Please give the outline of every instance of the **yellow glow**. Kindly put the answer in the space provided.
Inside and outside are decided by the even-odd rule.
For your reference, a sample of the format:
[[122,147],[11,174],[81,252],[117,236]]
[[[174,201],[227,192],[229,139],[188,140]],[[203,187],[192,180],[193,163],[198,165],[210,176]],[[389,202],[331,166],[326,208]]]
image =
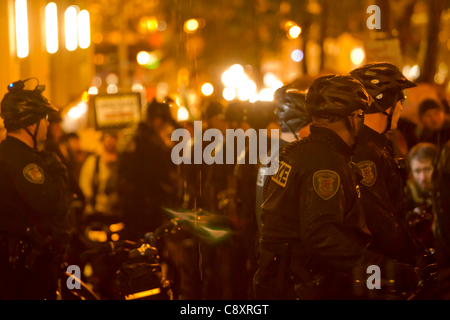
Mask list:
[[88,94],[92,95],[96,95],[98,94],[98,90],[97,87],[93,86],[89,88],[88,93]]
[[187,20],[184,25],[184,30],[187,32],[193,33],[194,32],[199,28],[199,24],[197,20],[195,19],[189,19],[191,20]]
[[156,18],[154,17],[150,17],[152,18],[147,19],[146,24],[147,29],[152,32],[156,31],[158,28],[158,22]]
[[188,110],[184,107],[183,106],[179,108],[177,114],[177,120],[180,121],[185,121],[189,119],[189,114]]
[[365,58],[365,53],[364,49],[360,47],[355,47],[351,52],[351,59],[352,63],[356,65],[359,65],[363,62]]
[[137,62],[141,65],[146,65],[150,60],[150,54],[148,52],[142,51],[138,53],[137,58]]
[[89,98],[89,93],[90,92],[86,91],[84,92],[83,92],[81,100],[86,103],[89,102],[90,96]]
[[230,101],[235,99],[236,97],[236,90],[230,87],[226,87],[223,91],[223,96],[225,100]]
[[78,38],[80,48],[85,49],[89,47],[90,45],[91,40],[90,31],[90,16],[88,11],[86,10],[82,10],[78,15]]
[[208,96],[209,96],[214,92],[214,88],[213,85],[209,83],[204,83],[201,89],[201,90],[203,94],[203,95]]
[[56,4],[52,2],[47,5],[45,9],[46,36],[46,47],[48,53],[53,53],[57,52],[59,44],[58,41],[58,31],[57,12],[57,8]]
[[111,235],[111,240],[114,241],[118,241],[120,238],[120,236],[116,233],[115,233]]
[[264,88],[260,93],[260,100],[263,101],[273,101],[274,97],[274,91],[268,88]]
[[298,26],[295,25],[295,26],[290,27],[289,32],[289,36],[291,39],[295,39],[299,37],[302,31],[302,29]]
[[126,300],[133,300],[142,298],[153,295],[159,294],[161,291],[161,289],[160,288],[157,288],[153,289],[137,293],[128,295],[126,296],[125,297]]
[[294,22],[289,20],[290,21],[286,21],[282,22],[284,23],[282,27],[283,27],[285,31],[289,31],[289,29],[293,26],[298,25]]
[[125,226],[124,223],[119,222],[119,223],[114,224],[110,225],[110,231],[116,233],[114,232],[118,232],[121,231],[124,227]]
[[77,11],[75,7],[71,6],[65,12],[65,36],[66,46],[67,50],[72,51],[73,51],[77,48],[78,42]]
[[19,58],[23,58],[27,57],[29,53],[28,30],[27,4],[27,0],[16,0],[15,5],[16,34],[17,55]]

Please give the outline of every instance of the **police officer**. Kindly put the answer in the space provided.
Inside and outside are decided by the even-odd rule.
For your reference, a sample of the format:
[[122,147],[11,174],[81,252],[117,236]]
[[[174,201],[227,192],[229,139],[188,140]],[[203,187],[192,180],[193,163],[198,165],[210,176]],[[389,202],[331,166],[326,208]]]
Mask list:
[[[274,97],[277,107],[274,114],[277,116],[281,131],[279,142],[279,147],[280,151],[286,145],[309,135],[309,127],[311,120],[306,111],[305,98],[306,100],[306,93],[300,90],[295,82],[280,88],[275,92]],[[266,178],[269,174],[269,168],[277,169],[276,162],[280,159],[274,159],[267,165],[259,165],[256,183],[256,215],[259,233],[262,229],[261,210],[260,208],[264,201],[264,187]],[[274,174],[276,172],[271,172],[270,175]],[[271,155],[269,151],[268,157]]]
[[[414,289],[417,285],[417,278],[412,267],[391,261],[385,257],[371,252],[366,249],[371,237],[364,220],[361,204],[359,181],[362,175],[351,159],[354,153],[352,149],[359,129],[362,123],[363,111],[371,105],[372,100],[359,82],[349,75],[330,75],[317,78],[308,90],[306,101],[307,112],[312,118],[311,134],[306,138],[286,146],[281,154],[277,173],[270,178],[267,198],[262,207],[263,228],[259,261],[259,269],[255,275],[254,286],[256,299],[348,299],[357,297],[365,292],[365,280],[360,280],[368,265],[376,265],[380,267],[382,277],[388,278],[387,270],[391,270],[399,287]],[[358,283],[364,284],[363,288],[354,286]]]
[[54,153],[38,151],[38,147],[45,142],[48,122],[46,116],[55,109],[42,94],[45,86],[38,86],[33,90],[25,90],[25,81],[18,81],[9,85],[8,90],[1,103],[1,113],[7,132],[7,137],[0,145],[0,299],[55,299],[61,253],[68,239],[68,221],[66,216],[68,205],[68,174],[66,168]]
[[406,175],[399,166],[405,161],[394,158],[389,138],[385,135],[388,131],[396,129],[402,108],[401,102],[405,99],[403,90],[417,86],[415,84],[407,80],[397,67],[389,63],[379,62],[365,65],[352,71],[351,75],[360,81],[375,102],[365,112],[365,121],[358,136],[359,140],[354,160],[364,173],[361,190],[366,221],[373,238],[370,249],[406,263],[416,264],[416,259],[420,256],[421,250],[406,228],[405,219],[405,198],[404,191]]

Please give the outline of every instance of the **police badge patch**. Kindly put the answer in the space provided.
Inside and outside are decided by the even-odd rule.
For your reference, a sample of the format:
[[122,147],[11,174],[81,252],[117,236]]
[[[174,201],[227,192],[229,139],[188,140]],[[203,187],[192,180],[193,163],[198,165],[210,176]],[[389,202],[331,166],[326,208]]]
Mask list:
[[363,161],[358,163],[357,166],[362,170],[364,178],[361,182],[364,185],[370,187],[374,185],[376,181],[377,177],[377,171],[376,166],[373,161],[366,160],[368,161]]
[[23,174],[28,181],[35,184],[43,184],[44,180],[44,173],[42,168],[41,168],[37,165],[33,163],[32,163],[28,165],[23,169]]
[[322,170],[317,172],[313,176],[313,183],[314,189],[319,196],[324,200],[328,200],[334,196],[338,190],[340,186],[340,177],[336,172],[328,170]]

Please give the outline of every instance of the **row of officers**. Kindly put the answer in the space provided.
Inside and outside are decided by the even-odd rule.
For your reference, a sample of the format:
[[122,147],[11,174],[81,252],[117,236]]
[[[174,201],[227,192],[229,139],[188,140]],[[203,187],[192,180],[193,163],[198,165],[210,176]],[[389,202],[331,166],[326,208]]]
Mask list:
[[[276,113],[281,129],[279,157],[271,159],[270,165],[260,167],[255,191],[256,217],[249,217],[257,222],[259,239],[257,249],[247,242],[244,229],[236,239],[245,249],[254,250],[256,262],[252,294],[257,299],[381,299],[395,295],[403,298],[417,290],[432,265],[437,268],[437,285],[428,293],[427,298],[449,298],[447,275],[450,262],[449,204],[448,188],[450,169],[447,146],[443,150],[436,173],[434,199],[434,247],[427,246],[406,225],[405,195],[406,163],[394,157],[391,143],[386,134],[396,129],[405,98],[404,91],[415,86],[392,64],[381,62],[366,65],[354,70],[348,75],[328,75],[317,78],[305,93],[294,83],[280,88],[275,95],[277,106]],[[1,114],[8,136],[0,145],[0,299],[53,299],[59,272],[60,255],[67,240],[67,219],[69,176],[67,169],[55,154],[37,149],[38,144],[45,140],[48,114],[55,110],[42,94],[44,88],[38,85],[34,90],[26,90],[23,80],[11,84],[1,104]],[[159,181],[171,181],[162,170],[154,170],[162,160],[134,138],[123,155],[132,166],[125,173],[127,179],[149,184]],[[147,231],[147,224],[160,225],[151,217],[138,216],[144,205],[161,212],[160,203],[161,195],[130,183],[126,187],[128,204],[133,214],[127,217],[128,225]],[[380,270],[381,289],[371,290],[367,285],[369,266],[377,266]],[[205,205],[211,188],[202,183],[201,195]],[[234,261],[236,271],[247,267],[240,261]],[[212,184],[220,179],[220,175],[207,177]],[[140,125],[139,135],[145,137],[144,125]],[[138,158],[131,155],[138,149],[143,152]],[[303,132],[307,126],[310,132],[305,138]],[[142,193],[142,202],[133,200]],[[230,277],[230,281],[238,281],[237,271],[236,277]]]

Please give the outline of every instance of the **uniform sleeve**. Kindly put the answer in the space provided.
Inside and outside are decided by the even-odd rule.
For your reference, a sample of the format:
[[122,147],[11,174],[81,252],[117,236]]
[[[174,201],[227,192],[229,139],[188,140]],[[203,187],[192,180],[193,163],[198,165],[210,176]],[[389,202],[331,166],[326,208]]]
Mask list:
[[9,163],[11,180],[14,186],[21,196],[24,202],[40,215],[45,216],[50,216],[56,214],[60,204],[66,199],[68,188],[67,169],[63,170],[59,170],[51,175],[44,162],[39,156],[33,157],[18,157],[17,161]]
[[[342,184],[343,174],[337,171],[325,170],[321,170],[312,174],[307,178],[300,182],[300,190],[302,190],[300,200],[300,223],[302,242],[321,258],[335,267],[344,270],[362,264],[364,260],[369,260],[375,255],[366,250],[364,246],[359,244],[357,239],[354,236],[365,226],[359,220],[362,213],[358,208],[353,208],[351,213],[345,211],[347,207],[345,201],[351,201],[355,196],[346,193]],[[354,219],[354,221],[349,221],[349,219]]]

